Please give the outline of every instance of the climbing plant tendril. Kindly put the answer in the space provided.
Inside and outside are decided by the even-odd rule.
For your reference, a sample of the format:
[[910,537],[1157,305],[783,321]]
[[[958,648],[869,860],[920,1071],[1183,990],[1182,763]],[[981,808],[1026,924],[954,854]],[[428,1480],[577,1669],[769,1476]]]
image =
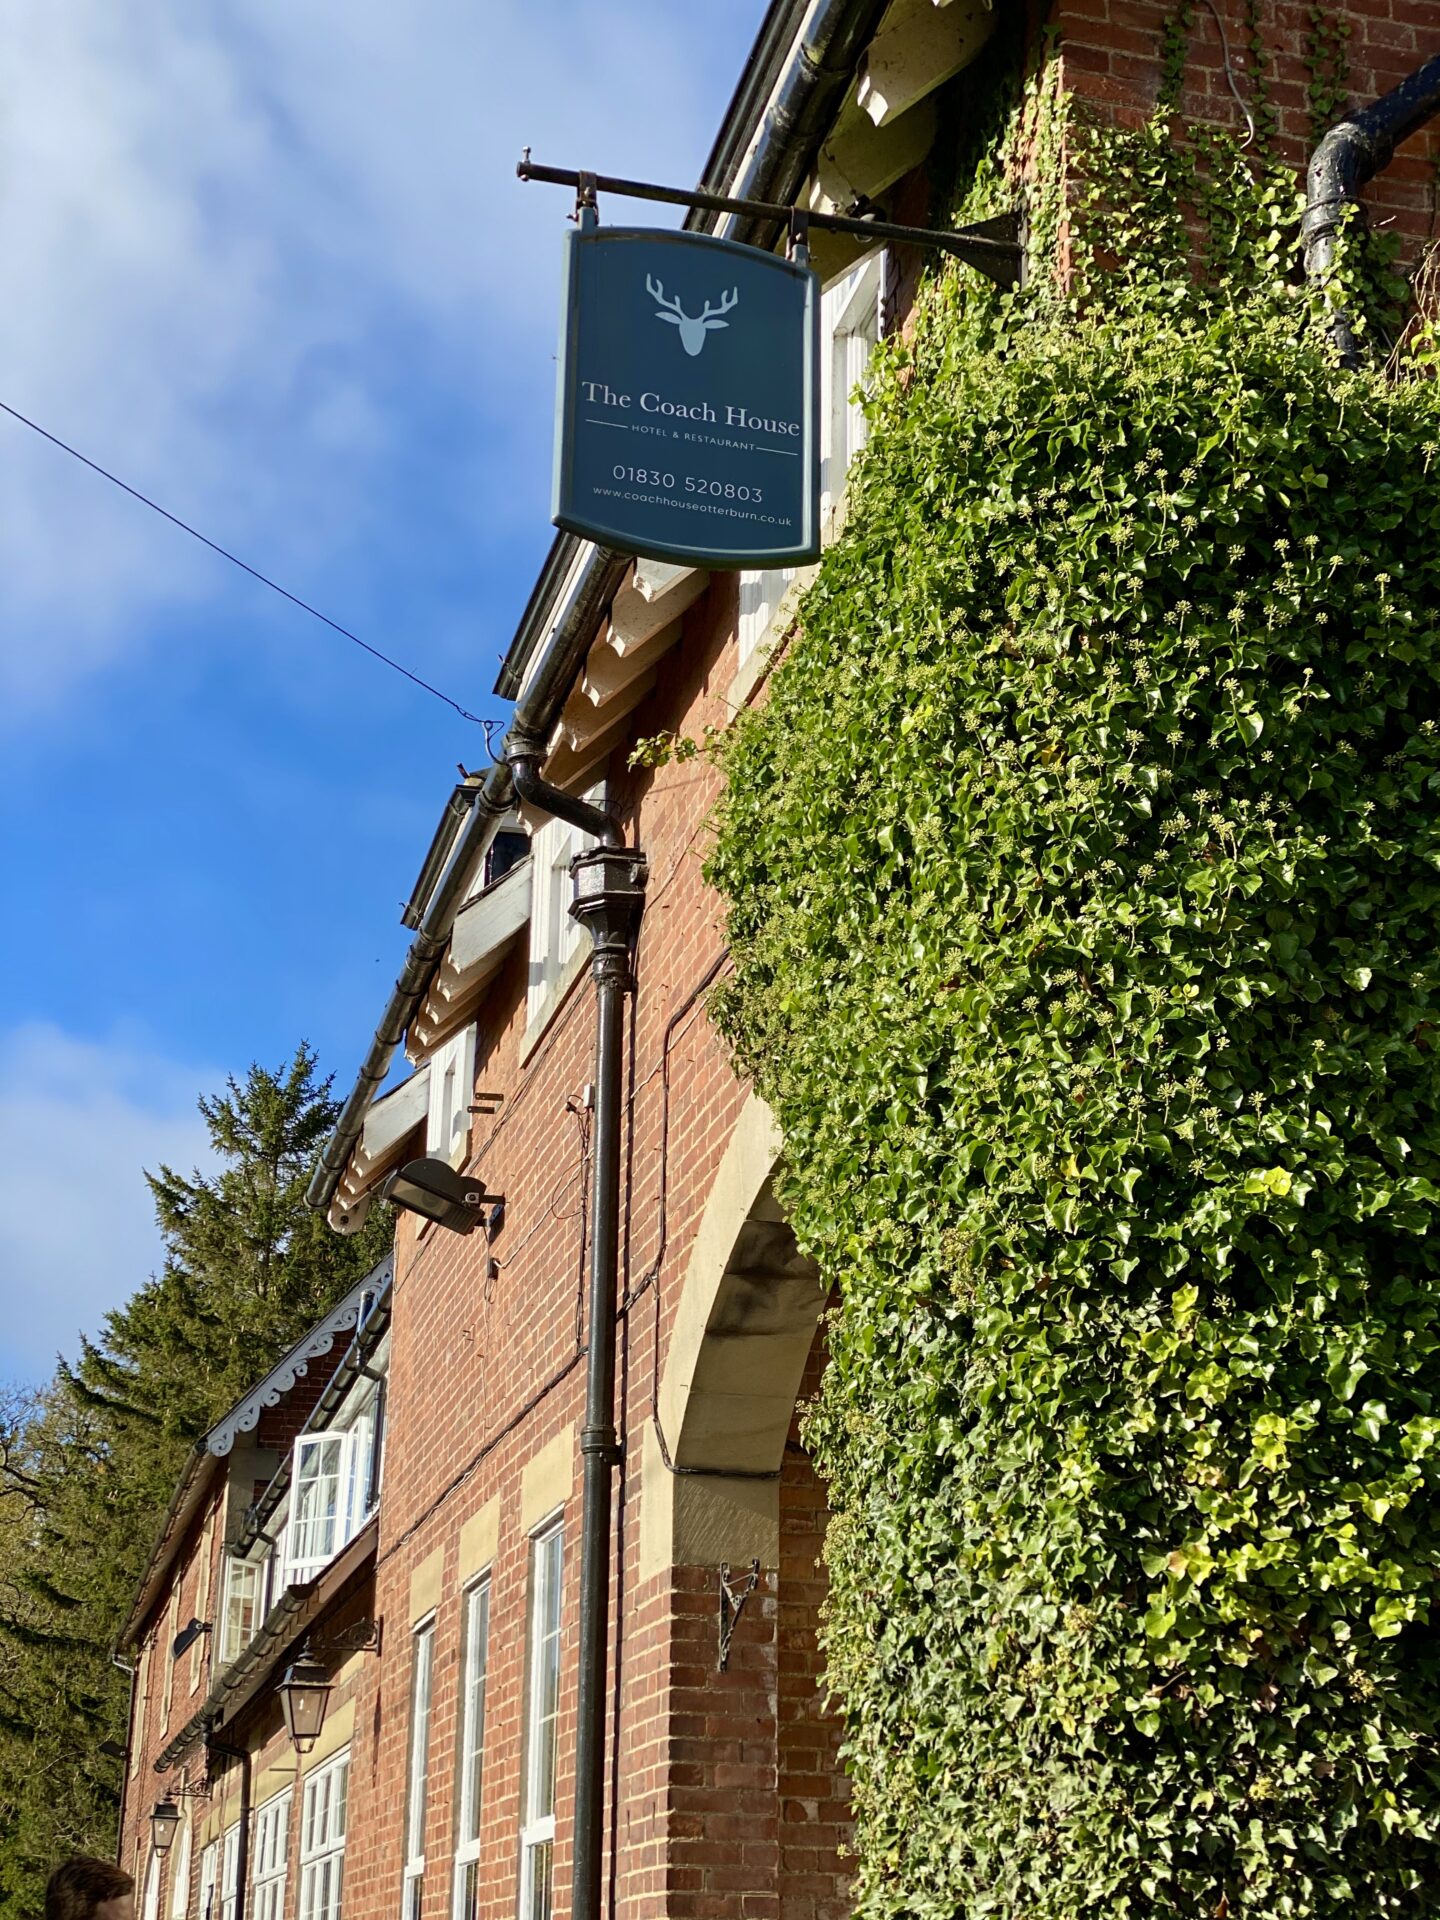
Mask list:
[[[722,747],[729,783],[709,872],[728,897],[734,971],[717,1016],[784,1129],[787,1205],[834,1291],[828,1374],[807,1430],[830,1489],[828,1660],[855,1783],[858,1912],[869,1919],[1430,1915],[1440,1877],[1440,1664],[1432,1619],[1440,1562],[1440,391],[1430,379],[1340,374],[1295,269],[1295,189],[1215,138],[1034,129],[1035,99],[1018,119],[1035,152],[1070,151],[1086,184],[1066,213],[1074,278],[1005,297],[948,273],[927,289],[911,343],[887,349],[843,536],[827,555],[765,704]],[[999,205],[989,167],[962,211]]]

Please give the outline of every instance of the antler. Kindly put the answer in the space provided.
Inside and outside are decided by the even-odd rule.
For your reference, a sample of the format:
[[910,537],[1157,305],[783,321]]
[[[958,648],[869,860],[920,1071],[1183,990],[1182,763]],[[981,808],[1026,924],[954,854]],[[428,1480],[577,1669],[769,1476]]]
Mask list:
[[682,312],[678,297],[667,299],[664,293],[663,284],[656,281],[651,275],[647,274],[646,281],[647,292],[661,307],[668,308],[678,314]]
[[707,299],[703,312],[699,318],[703,320],[727,313],[738,303],[738,289],[734,289],[722,296],[721,303],[718,308],[712,308]]

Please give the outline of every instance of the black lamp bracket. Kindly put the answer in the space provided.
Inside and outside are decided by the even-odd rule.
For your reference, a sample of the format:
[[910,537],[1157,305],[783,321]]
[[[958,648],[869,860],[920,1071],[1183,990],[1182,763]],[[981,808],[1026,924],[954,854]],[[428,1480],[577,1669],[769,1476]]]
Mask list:
[[345,1657],[362,1652],[380,1652],[382,1644],[382,1623],[366,1617],[330,1638],[317,1650],[320,1659],[336,1656]]

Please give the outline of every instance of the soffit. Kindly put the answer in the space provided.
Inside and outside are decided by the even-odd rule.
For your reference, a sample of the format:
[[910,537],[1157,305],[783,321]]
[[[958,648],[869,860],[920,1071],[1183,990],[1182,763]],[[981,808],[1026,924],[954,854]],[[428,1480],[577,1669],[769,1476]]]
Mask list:
[[413,1134],[427,1122],[429,1096],[429,1067],[427,1063],[367,1109],[361,1132],[340,1179],[328,1213],[329,1224],[341,1233],[354,1233],[362,1225],[373,1196],[390,1172],[403,1163]]
[[621,726],[652,688],[660,661],[681,638],[684,614],[703,594],[711,579],[707,571],[640,559],[624,581],[590,649],[583,670],[551,734],[545,773],[556,785],[570,786],[611,747],[621,731]]
[[456,917],[445,952],[409,1028],[406,1040],[407,1054],[413,1059],[430,1053],[448,1037],[473,1019],[486,988],[499,972],[513,945],[529,923],[532,901],[532,861],[527,857],[465,906]]

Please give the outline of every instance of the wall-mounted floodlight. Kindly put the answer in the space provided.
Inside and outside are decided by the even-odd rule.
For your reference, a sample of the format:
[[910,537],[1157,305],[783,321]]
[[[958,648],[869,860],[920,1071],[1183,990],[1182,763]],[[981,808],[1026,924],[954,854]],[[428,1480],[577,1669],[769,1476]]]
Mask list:
[[381,1189],[382,1197],[459,1235],[469,1235],[480,1222],[485,1208],[503,1205],[502,1197],[487,1192],[474,1176],[458,1174],[444,1159],[428,1157],[410,1162],[389,1176]]
[[193,1617],[188,1623],[175,1637],[172,1644],[172,1659],[178,1660],[194,1643],[200,1636],[212,1632],[212,1624]]

